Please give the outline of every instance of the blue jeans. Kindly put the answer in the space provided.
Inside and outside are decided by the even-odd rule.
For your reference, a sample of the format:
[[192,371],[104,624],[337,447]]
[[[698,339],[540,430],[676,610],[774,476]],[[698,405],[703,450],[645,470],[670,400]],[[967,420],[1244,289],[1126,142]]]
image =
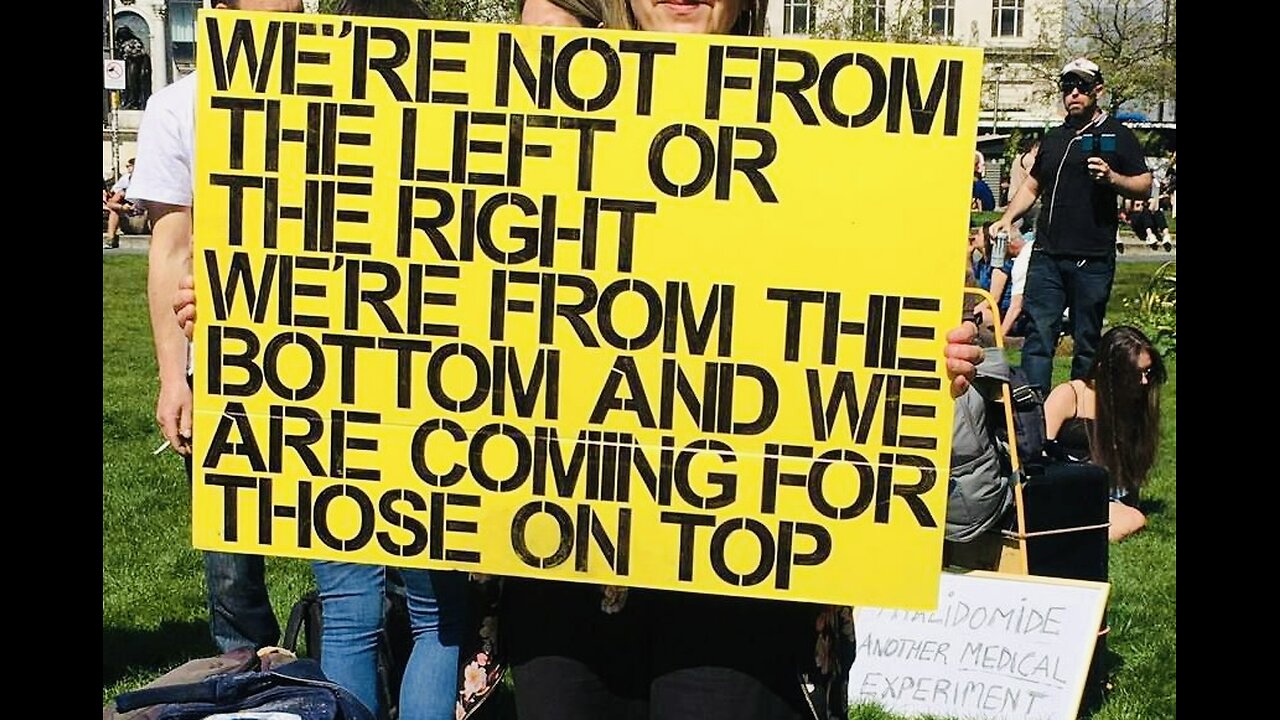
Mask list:
[[[466,622],[467,575],[460,572],[401,569],[407,593],[413,646],[400,688],[399,709],[400,720],[454,720],[458,688],[459,650]],[[380,707],[377,671],[377,646],[385,615],[384,601],[386,578],[385,566],[323,561],[312,563],[323,607],[322,669],[328,678],[351,692],[381,718],[387,709]]]
[[[255,649],[276,645],[280,638],[280,629],[271,604],[265,581],[265,564],[263,556],[206,551],[203,555],[207,594],[206,599],[212,638],[221,653],[247,647]],[[191,455],[185,455],[184,462],[188,484],[192,483],[193,471]]]
[[1030,382],[1047,392],[1051,389],[1053,356],[1062,327],[1063,309],[1070,308],[1074,352],[1071,369],[1071,378],[1083,378],[1089,370],[1098,344],[1115,273],[1115,256],[1104,258],[1085,258],[1065,256],[1053,256],[1034,247],[1029,265],[1024,297],[1024,312],[1032,321],[1022,349],[1022,365]]
[[279,626],[270,602],[265,582],[265,564],[262,556],[216,552],[204,552],[204,560],[210,629],[215,643],[222,653],[245,647],[256,649],[277,644],[280,636]]

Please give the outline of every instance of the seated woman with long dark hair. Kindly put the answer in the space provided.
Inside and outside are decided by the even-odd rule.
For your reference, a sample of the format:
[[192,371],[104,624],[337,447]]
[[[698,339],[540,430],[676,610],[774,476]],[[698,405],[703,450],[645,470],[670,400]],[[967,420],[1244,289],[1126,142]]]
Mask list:
[[1142,331],[1132,326],[1116,326],[1103,335],[1092,364],[1085,378],[1071,380],[1054,388],[1045,403],[1046,435],[1068,459],[1091,462],[1107,469],[1111,479],[1111,491],[1109,539],[1114,542],[1142,529],[1146,523],[1145,515],[1138,509],[1139,490],[1146,482],[1156,456],[1160,434],[1160,388],[1168,377],[1160,353]]

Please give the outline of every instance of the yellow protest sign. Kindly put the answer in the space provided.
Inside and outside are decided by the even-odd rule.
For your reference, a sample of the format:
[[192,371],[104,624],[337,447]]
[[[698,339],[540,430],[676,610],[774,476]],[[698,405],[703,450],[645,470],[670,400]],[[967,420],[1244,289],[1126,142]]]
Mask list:
[[201,324],[196,334],[195,543],[200,548],[427,567],[756,597],[927,608],[936,602],[952,413],[942,358],[945,330],[958,324],[980,65],[978,49],[575,30],[219,11],[200,16],[195,269]]

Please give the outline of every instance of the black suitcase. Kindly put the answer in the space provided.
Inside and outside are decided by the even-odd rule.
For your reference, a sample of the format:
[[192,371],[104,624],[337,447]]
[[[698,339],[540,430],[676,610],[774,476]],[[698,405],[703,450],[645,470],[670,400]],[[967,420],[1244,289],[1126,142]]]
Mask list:
[[1029,467],[1027,478],[1022,488],[1028,572],[1035,575],[1105,582],[1108,578],[1108,547],[1107,534],[1109,491],[1109,475],[1103,467],[1084,463],[1052,463]]
[[[1103,468],[1093,464],[1061,462],[1030,466],[1022,490],[1024,519],[1026,527],[1026,556],[1028,573],[1035,575],[1103,582],[1108,582],[1109,473]],[[1107,664],[1106,634],[1099,634],[1082,699],[1082,709],[1096,708],[1102,702],[1107,680]],[[1105,613],[1102,628],[1108,627]]]

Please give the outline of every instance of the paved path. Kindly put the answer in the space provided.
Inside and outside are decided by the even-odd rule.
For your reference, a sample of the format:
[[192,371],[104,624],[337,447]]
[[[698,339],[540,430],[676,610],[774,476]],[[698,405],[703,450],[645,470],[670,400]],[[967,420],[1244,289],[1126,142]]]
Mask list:
[[1122,262],[1162,262],[1176,259],[1177,244],[1175,239],[1172,250],[1166,251],[1162,248],[1152,250],[1148,246],[1134,239],[1123,241],[1124,252],[1117,255],[1117,261]]
[[120,247],[113,249],[103,248],[103,254],[144,254],[148,251],[150,235],[122,235],[120,238]]

